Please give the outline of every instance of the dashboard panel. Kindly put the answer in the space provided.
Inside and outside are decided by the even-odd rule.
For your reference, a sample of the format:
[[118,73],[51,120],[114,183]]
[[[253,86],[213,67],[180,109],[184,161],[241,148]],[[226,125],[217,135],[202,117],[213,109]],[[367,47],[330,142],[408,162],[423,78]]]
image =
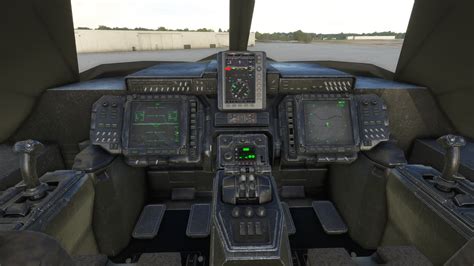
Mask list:
[[[185,166],[219,168],[250,166],[262,160],[269,165],[278,162],[280,167],[315,166],[330,163],[350,163],[356,160],[359,151],[371,149],[381,142],[388,140],[390,135],[387,109],[382,99],[374,94],[358,94],[354,92],[355,77],[343,72],[308,63],[280,63],[266,60],[264,52],[222,52],[217,55],[217,59],[206,62],[161,64],[126,76],[127,92],[125,96],[104,96],[93,105],[90,137],[92,144],[100,146],[113,154],[122,154],[130,165],[158,167]],[[264,147],[257,143],[264,138]]]

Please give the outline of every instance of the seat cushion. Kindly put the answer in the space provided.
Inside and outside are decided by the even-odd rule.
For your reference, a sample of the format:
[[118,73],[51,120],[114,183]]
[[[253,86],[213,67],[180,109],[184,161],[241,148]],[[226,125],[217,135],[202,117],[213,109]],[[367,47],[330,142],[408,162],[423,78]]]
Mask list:
[[45,234],[31,231],[0,231],[0,265],[73,265],[73,260],[55,239]]

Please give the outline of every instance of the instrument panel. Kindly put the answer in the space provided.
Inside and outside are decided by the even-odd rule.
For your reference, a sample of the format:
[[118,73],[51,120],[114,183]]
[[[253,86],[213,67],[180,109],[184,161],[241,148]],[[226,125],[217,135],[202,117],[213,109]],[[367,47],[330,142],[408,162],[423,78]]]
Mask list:
[[218,101],[220,110],[264,110],[266,101],[265,71],[266,67],[265,52],[222,52],[218,54]]
[[[381,142],[388,140],[390,133],[387,109],[382,99],[374,94],[354,94],[355,77],[344,73],[308,64],[300,65],[285,63],[267,65],[264,52],[223,52],[218,54],[217,60],[190,66],[192,75],[186,75],[185,65],[173,65],[173,69],[181,73],[179,77],[165,78],[170,73],[165,64],[132,74],[126,81],[130,88],[127,94],[120,96],[103,96],[93,105],[90,134],[91,144],[100,146],[112,154],[122,154],[129,165],[142,167],[149,166],[153,167],[186,166],[202,167],[213,164],[218,168],[223,168],[261,165],[262,160],[269,165],[279,156],[279,164],[291,167],[332,163],[350,163],[356,160],[359,151],[371,149]],[[273,92],[266,94],[266,80],[270,80]],[[192,84],[200,84],[192,90]],[[206,160],[213,162],[207,165]]]

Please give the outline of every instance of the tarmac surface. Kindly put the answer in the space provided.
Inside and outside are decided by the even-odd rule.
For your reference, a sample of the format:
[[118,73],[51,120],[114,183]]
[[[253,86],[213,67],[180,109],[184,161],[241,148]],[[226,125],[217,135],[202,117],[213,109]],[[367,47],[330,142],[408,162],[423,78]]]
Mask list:
[[[265,51],[268,57],[278,61],[304,61],[327,60],[366,63],[374,64],[391,71],[395,71],[402,46],[402,40],[395,40],[391,41],[326,41],[314,42],[309,44],[280,42],[264,43],[258,43],[253,47],[249,47],[249,50],[256,50]],[[101,64],[111,63],[141,61],[196,61],[223,50],[227,50],[224,48],[211,48],[208,49],[172,50],[150,51],[118,52],[96,53],[83,53],[78,55],[79,68],[80,72],[84,71]]]

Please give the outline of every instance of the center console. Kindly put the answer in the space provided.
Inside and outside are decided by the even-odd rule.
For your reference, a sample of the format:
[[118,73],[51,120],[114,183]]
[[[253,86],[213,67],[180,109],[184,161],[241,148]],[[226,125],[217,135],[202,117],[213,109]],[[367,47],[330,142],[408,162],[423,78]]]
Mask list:
[[291,259],[286,226],[275,183],[271,173],[268,157],[268,139],[264,134],[230,135],[219,135],[218,142],[218,162],[221,169],[217,173],[214,182],[211,241],[211,265],[220,265],[236,263],[245,263],[249,265],[275,264],[290,265]]

